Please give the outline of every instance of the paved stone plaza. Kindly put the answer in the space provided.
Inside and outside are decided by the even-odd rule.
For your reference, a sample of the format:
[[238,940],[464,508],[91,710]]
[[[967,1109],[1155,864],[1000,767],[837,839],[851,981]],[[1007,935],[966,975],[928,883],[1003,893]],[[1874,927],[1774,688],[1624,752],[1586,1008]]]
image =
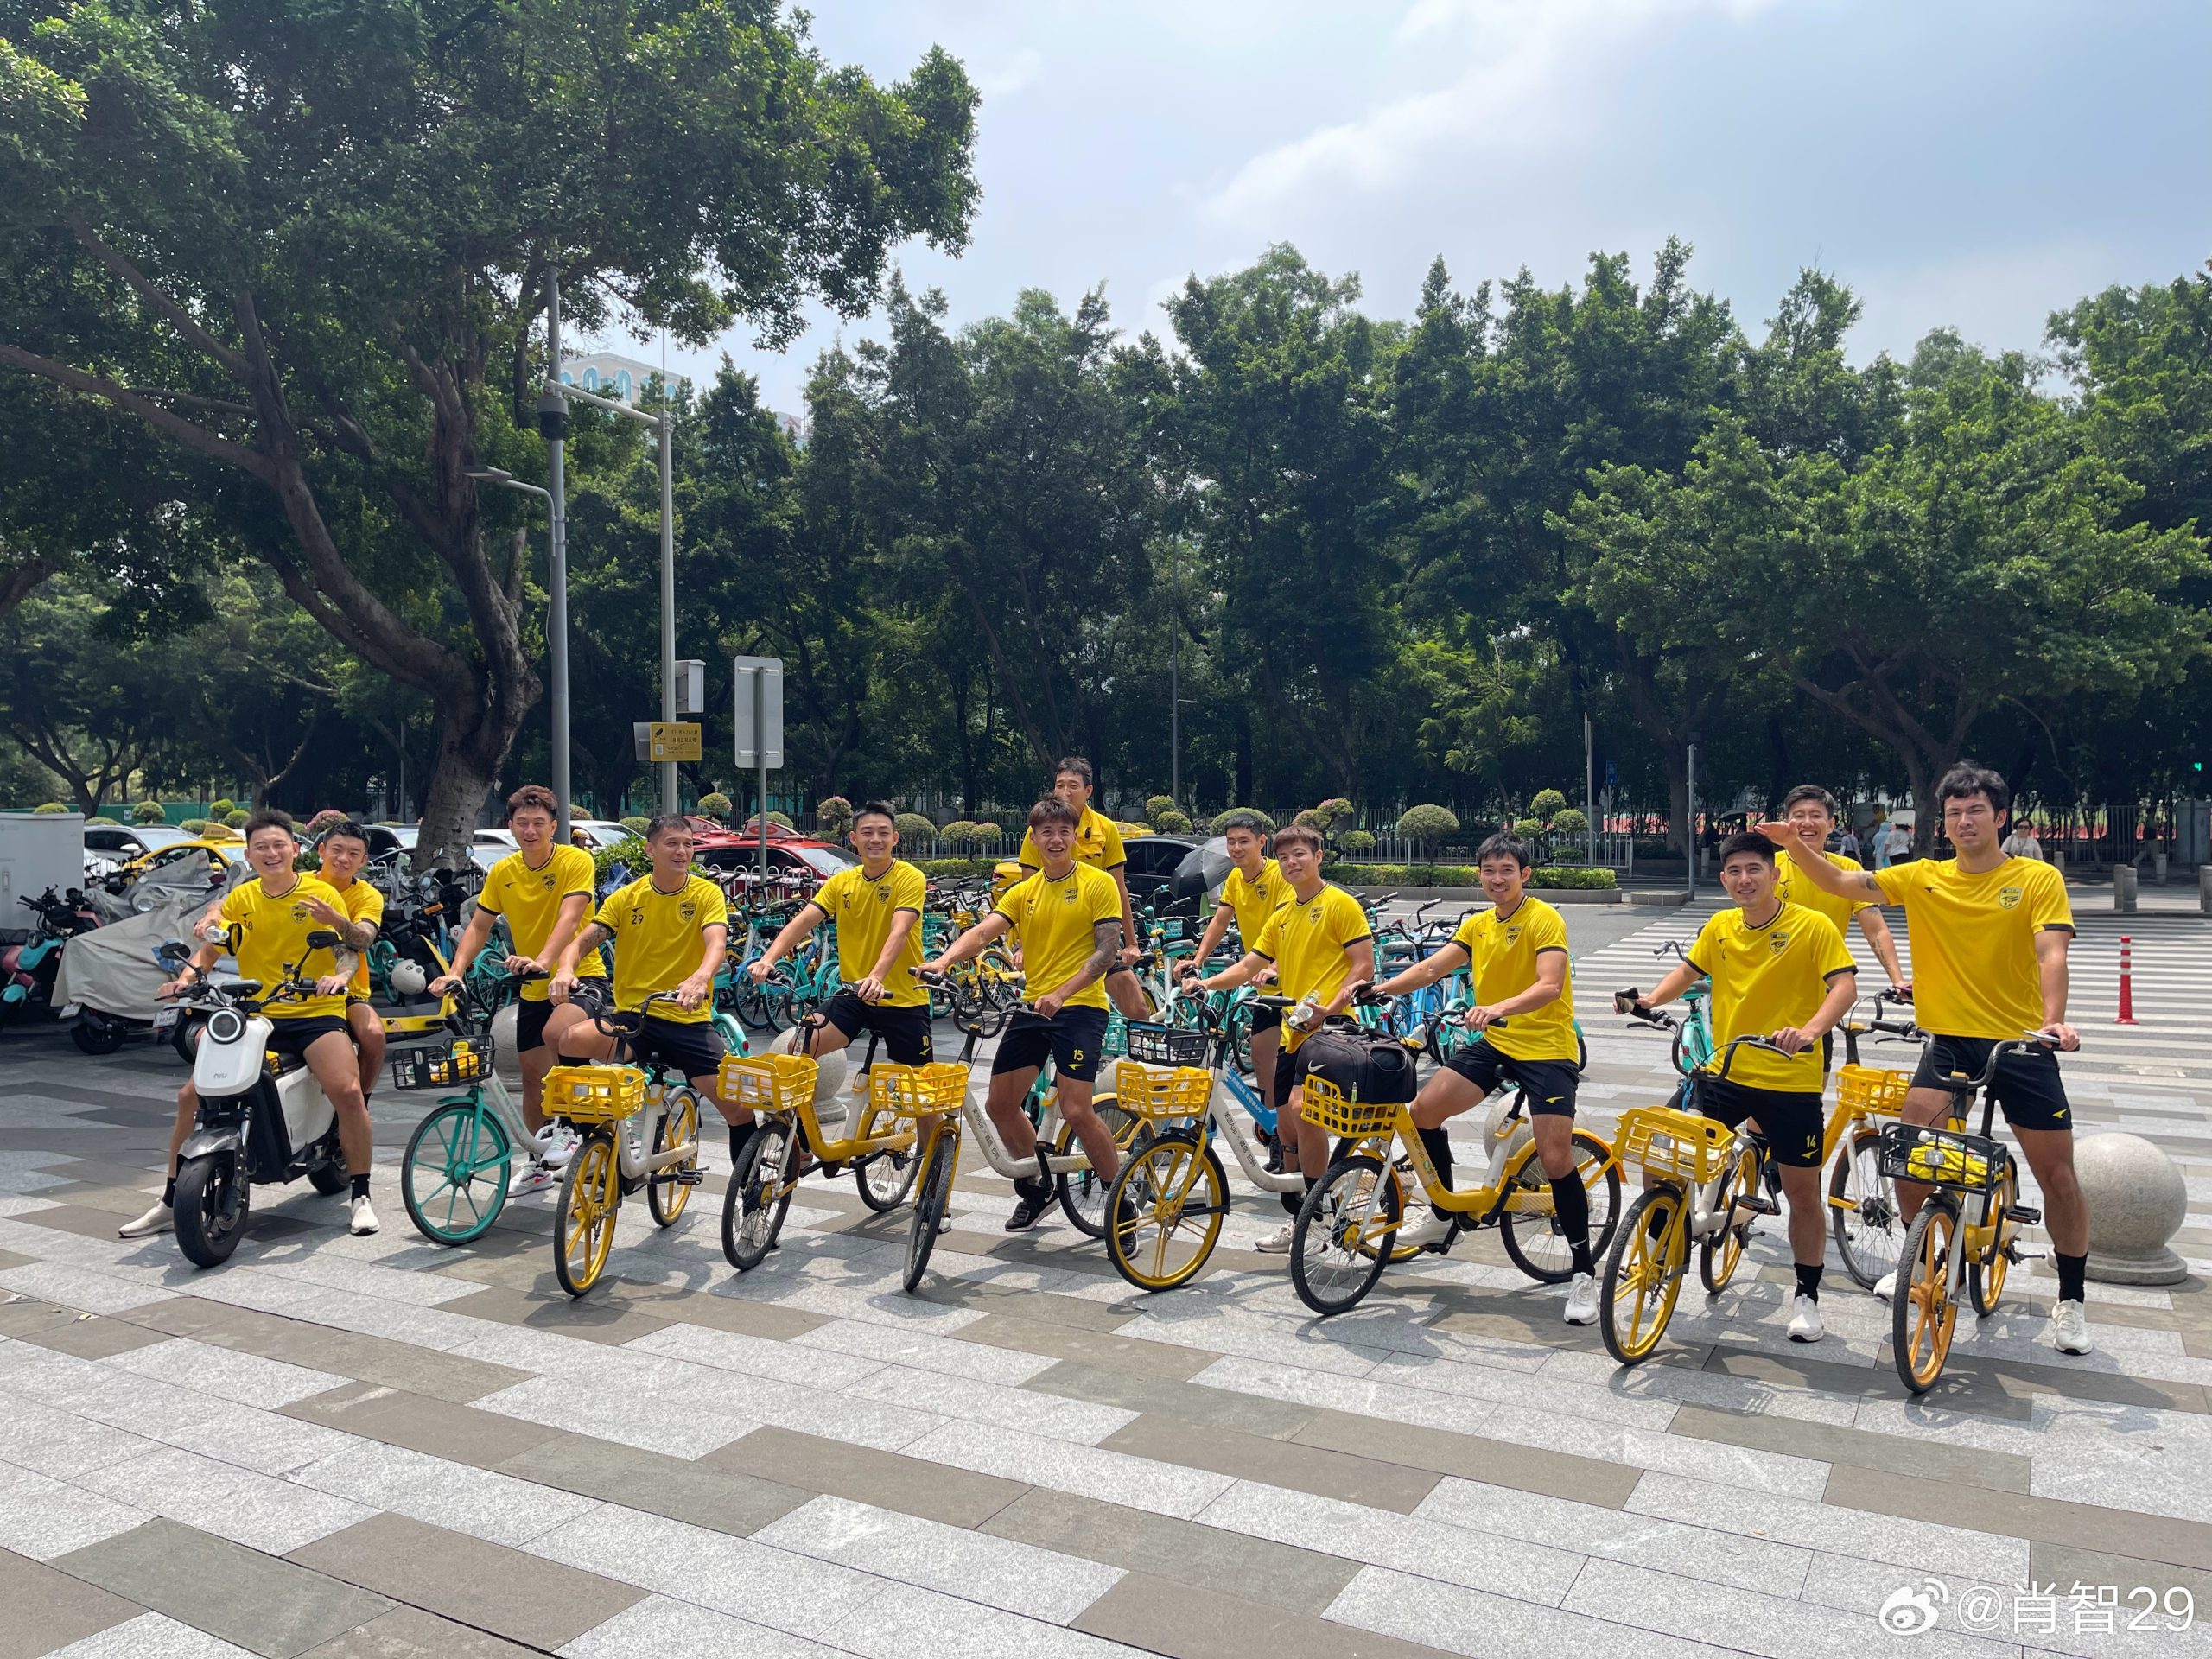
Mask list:
[[[1116,1652],[1365,1659],[1412,1654],[2212,1654],[2168,1609],[2212,1606],[2212,1307],[2199,1278],[2169,1292],[2090,1287],[2094,1356],[2069,1360],[2041,1342],[2051,1278],[2017,1274],[1999,1316],[1965,1332],[1937,1392],[1908,1405],[1885,1351],[1887,1314],[1831,1262],[1816,1348],[1783,1339],[1790,1275],[1778,1223],[1755,1242],[1758,1267],[1710,1308],[1693,1282],[1657,1360],[1627,1374],[1484,1239],[1390,1274],[1356,1312],[1325,1324],[1307,1317],[1277,1259],[1249,1249],[1281,1218],[1273,1199],[1250,1198],[1203,1281],[1154,1299],[1134,1294],[1055,1211],[1034,1234],[1006,1236],[1007,1184],[964,1173],[924,1294],[897,1289],[907,1214],[871,1217],[848,1181],[804,1188],[777,1255],[740,1279],[715,1238],[727,1147],[680,1226],[660,1235],[634,1202],[600,1288],[572,1304],[550,1270],[550,1197],[517,1201],[486,1242],[446,1251],[411,1230],[389,1171],[425,1096],[378,1096],[380,1236],[348,1238],[338,1199],[265,1197],[232,1263],[195,1273],[168,1237],[126,1243],[114,1231],[154,1191],[180,1065],[149,1046],[95,1062],[50,1032],[0,1041],[0,1656],[657,1655],[1076,1656]],[[2107,896],[2079,890],[2075,1005],[2086,1049],[2064,1065],[2082,1128],[2144,1134],[2182,1162],[2192,1211],[2177,1246],[2199,1275],[2212,1270],[2212,924],[2175,908],[2115,918]],[[1569,911],[1592,1056],[1585,1119],[1601,1127],[1664,1088],[1666,1043],[1606,1016],[1605,992],[1658,979],[1657,944],[1692,935],[1710,905],[1669,912]],[[2134,936],[2139,1027],[2112,1025],[2120,932]]]

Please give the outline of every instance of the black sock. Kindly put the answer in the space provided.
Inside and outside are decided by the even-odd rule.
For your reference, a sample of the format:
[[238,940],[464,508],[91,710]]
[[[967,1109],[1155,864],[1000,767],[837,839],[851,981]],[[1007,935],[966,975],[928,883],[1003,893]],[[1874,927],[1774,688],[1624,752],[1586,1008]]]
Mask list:
[[1567,1176],[1555,1179],[1550,1182],[1557,1217],[1573,1252],[1573,1271],[1576,1274],[1594,1274],[1594,1264],[1588,1241],[1589,1212],[1587,1194],[1578,1171],[1571,1171]]
[[741,1166],[745,1152],[757,1127],[757,1123],[749,1122],[728,1125],[733,1171]]
[[371,1178],[370,1173],[354,1173],[350,1176],[351,1185],[351,1198],[354,1199],[366,1198],[369,1195]]
[[1281,1193],[1279,1197],[1286,1214],[1294,1218],[1301,1211],[1304,1197],[1304,1189],[1294,1189]]
[[1817,1301],[1824,1263],[1811,1264],[1796,1263],[1795,1268],[1796,1294]]
[[1451,1145],[1446,1130],[1440,1127],[1433,1128],[1423,1128],[1419,1131],[1421,1143],[1435,1168],[1440,1187],[1448,1192],[1453,1187],[1453,1162]]
[[174,1208],[175,1198],[175,1179],[171,1176],[165,1183],[162,1197],[162,1204]]
[[2053,1252],[2058,1284],[2057,1300],[2085,1301],[2085,1283],[2086,1254],[2073,1255]]

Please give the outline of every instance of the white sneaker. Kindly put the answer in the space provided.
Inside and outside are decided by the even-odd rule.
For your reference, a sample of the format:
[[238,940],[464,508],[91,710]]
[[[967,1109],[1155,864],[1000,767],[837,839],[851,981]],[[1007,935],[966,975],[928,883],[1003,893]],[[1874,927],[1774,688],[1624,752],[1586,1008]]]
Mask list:
[[572,1158],[579,1141],[575,1136],[566,1135],[550,1124],[547,1128],[532,1137],[535,1154],[534,1162],[556,1174],[564,1169]]
[[157,1200],[146,1212],[118,1228],[118,1236],[124,1238],[144,1237],[174,1230],[174,1209],[169,1204]]
[[1411,1248],[1441,1243],[1451,1236],[1453,1224],[1452,1219],[1431,1208],[1417,1206],[1400,1225],[1395,1243],[1395,1248]]
[[354,1236],[365,1236],[376,1234],[379,1230],[379,1224],[367,1196],[364,1195],[351,1199],[349,1231]]
[[1878,1300],[1887,1302],[1893,1299],[1897,1285],[1897,1273],[1893,1269],[1878,1279],[1872,1287],[1872,1294]]
[[1295,1223],[1287,1220],[1276,1232],[1256,1243],[1253,1248],[1257,1251],[1264,1253],[1288,1254],[1292,1248]]
[[2085,1306],[2081,1300],[2060,1301],[2056,1304],[2048,1330],[2050,1344],[2060,1352],[2076,1356],[2088,1355],[2094,1350],[2087,1329]]
[[1565,1309],[1565,1321],[1570,1325],[1586,1326],[1595,1323],[1599,1309],[1599,1291],[1594,1275],[1586,1273],[1574,1274]]
[[1824,1328],[1816,1300],[1799,1294],[1795,1299],[1793,1317],[1787,1326],[1787,1336],[1790,1341],[1808,1344],[1820,1341],[1824,1335]]
[[533,1158],[511,1187],[511,1196],[524,1196],[543,1190],[555,1185],[558,1179],[558,1170],[544,1158]]

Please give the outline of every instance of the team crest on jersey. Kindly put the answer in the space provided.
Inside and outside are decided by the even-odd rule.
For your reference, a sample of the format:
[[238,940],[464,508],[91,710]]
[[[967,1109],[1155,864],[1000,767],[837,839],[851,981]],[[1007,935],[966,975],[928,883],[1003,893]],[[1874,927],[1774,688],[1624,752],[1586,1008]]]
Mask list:
[[1323,912],[1321,906],[1316,905],[1307,910],[1307,918],[1310,925],[1318,925],[1322,918]]
[[1779,956],[1786,950],[1791,940],[1792,935],[1789,931],[1778,929],[1769,934],[1768,947],[1771,955]]
[[1513,924],[1503,931],[1503,945],[1509,949],[1516,944],[1522,931],[1519,924]]
[[555,877],[550,867],[548,870],[543,874],[540,879],[542,886],[546,889],[550,890],[555,886]]
[[696,907],[695,902],[687,899],[679,904],[677,913],[680,919],[687,922],[693,918]]
[[2023,889],[2017,886],[2006,886],[1999,891],[1999,902],[2001,909],[2010,911],[2017,907],[2023,896]]
[[296,922],[310,919],[305,899],[293,904],[290,909],[290,918]]

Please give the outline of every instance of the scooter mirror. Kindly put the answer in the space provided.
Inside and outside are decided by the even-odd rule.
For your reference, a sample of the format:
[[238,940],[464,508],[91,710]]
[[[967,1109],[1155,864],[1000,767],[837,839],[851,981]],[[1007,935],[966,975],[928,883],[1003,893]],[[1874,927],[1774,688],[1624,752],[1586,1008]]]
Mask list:
[[315,930],[307,936],[307,944],[310,950],[327,950],[334,949],[342,943],[340,936],[336,931],[327,930]]
[[191,948],[181,940],[170,939],[157,946],[154,953],[156,961],[165,965],[181,965],[188,961],[193,954]]

